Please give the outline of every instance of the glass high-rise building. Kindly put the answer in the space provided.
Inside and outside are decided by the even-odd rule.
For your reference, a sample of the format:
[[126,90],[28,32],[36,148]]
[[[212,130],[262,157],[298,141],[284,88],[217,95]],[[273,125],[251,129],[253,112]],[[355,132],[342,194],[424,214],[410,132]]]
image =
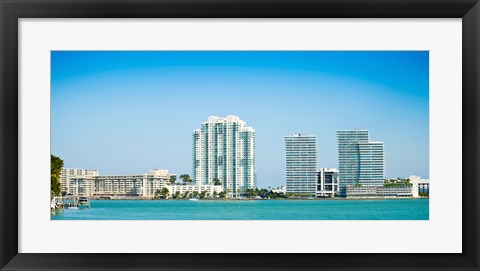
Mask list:
[[193,144],[192,149],[193,154],[192,159],[193,174],[192,179],[197,185],[204,184],[212,184],[214,179],[217,178],[221,181],[225,191],[229,191],[229,196],[238,197],[246,194],[246,190],[256,188],[255,159],[255,132],[254,128],[247,126],[246,123],[236,116],[229,115],[225,118],[214,116],[210,116],[207,121],[202,123],[201,128],[194,130],[192,137]]
[[358,145],[360,166],[359,171],[359,183],[364,185],[377,186],[383,186],[385,177],[385,161],[384,142],[368,142],[366,143],[359,143]]
[[359,184],[369,186],[383,186],[384,182],[386,165],[385,160],[384,142],[374,142],[370,141],[369,130],[361,130],[355,129],[353,130],[341,130],[337,131],[337,135],[339,166],[339,176],[340,192],[342,195],[345,191],[345,185],[355,185]]
[[317,177],[317,147],[316,136],[310,135],[304,135],[296,133],[291,136],[285,136],[284,138],[286,154],[286,192],[290,193],[316,195]]

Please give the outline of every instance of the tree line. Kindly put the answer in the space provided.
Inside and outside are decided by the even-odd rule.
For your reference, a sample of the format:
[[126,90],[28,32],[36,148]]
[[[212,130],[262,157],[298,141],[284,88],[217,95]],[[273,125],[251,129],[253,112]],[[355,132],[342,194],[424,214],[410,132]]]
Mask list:
[[55,197],[56,196],[60,196],[61,192],[61,186],[60,177],[61,171],[64,165],[64,161],[60,158],[54,155],[51,155],[51,198]]
[[[187,185],[187,184],[191,184],[194,182],[188,174],[181,174],[179,177],[182,181],[181,185],[182,184]],[[177,181],[177,179],[175,175],[171,175],[169,180],[169,184],[172,185],[178,184]],[[214,178],[211,182],[215,185],[222,185],[222,183],[218,178]]]
[[196,191],[190,192],[191,191],[186,191],[183,193],[179,192],[181,191],[177,191],[172,195],[170,195],[170,192],[168,188],[165,187],[160,190],[161,189],[155,191],[154,198],[157,199],[165,199],[169,197],[170,196],[174,199],[187,199],[191,197],[203,199],[206,198],[226,198],[227,194],[229,192],[229,188],[228,190],[217,193],[215,190],[211,195],[207,190],[204,190],[200,192]]

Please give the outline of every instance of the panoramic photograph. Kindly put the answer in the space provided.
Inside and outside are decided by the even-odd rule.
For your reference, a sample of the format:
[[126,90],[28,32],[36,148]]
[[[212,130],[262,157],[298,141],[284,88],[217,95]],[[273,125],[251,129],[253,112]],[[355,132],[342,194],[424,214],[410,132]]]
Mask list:
[[50,220],[429,220],[429,51],[51,51],[51,167]]

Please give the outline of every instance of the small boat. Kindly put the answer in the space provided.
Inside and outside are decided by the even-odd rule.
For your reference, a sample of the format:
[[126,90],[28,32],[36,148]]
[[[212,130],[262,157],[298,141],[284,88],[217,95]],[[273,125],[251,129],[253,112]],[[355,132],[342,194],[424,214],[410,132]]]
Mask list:
[[79,197],[78,203],[78,207],[86,207],[90,208],[90,203],[88,197]]
[[198,199],[196,198],[191,198],[188,200],[193,201],[198,201]]

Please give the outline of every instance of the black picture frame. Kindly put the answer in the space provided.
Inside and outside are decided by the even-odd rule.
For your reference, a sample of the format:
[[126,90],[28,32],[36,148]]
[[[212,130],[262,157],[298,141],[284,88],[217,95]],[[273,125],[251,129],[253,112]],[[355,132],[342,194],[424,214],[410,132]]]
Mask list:
[[[1,85],[0,98],[0,213],[0,266],[1,270],[150,270],[360,270],[479,270],[479,177],[478,173],[479,159],[479,127],[480,5],[478,0],[191,0],[98,0],[0,0],[1,34],[0,52],[1,66],[0,81]],[[224,254],[32,254],[18,253],[18,116],[18,18],[152,18],[156,17],[175,18],[337,18],[462,18],[462,85],[462,138],[463,179],[462,193],[462,253],[452,254]]]

